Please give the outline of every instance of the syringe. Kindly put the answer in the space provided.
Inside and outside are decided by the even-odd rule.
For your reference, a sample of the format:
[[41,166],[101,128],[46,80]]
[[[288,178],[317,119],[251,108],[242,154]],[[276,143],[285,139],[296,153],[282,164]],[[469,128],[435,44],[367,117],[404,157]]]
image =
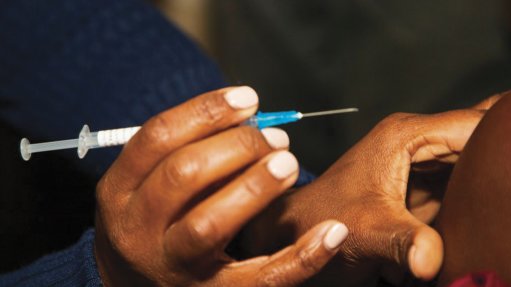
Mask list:
[[[28,139],[23,138],[20,143],[20,152],[23,159],[28,161],[33,153],[75,148],[77,148],[78,158],[84,158],[89,149],[123,145],[129,141],[134,134],[140,130],[140,126],[91,132],[88,126],[84,125],[77,139],[73,139],[40,143],[31,144]],[[268,127],[294,122],[306,117],[311,117],[344,113],[357,112],[358,108],[348,108],[318,112],[308,113],[301,113],[296,111],[264,112],[259,112],[247,120],[244,124],[252,126],[261,129]]]

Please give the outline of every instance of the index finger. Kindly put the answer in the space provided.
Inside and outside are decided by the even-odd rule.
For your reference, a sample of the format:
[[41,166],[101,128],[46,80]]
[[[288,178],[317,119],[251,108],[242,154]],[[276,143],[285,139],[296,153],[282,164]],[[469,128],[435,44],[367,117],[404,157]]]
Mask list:
[[472,109],[483,110],[488,110],[493,106],[504,96],[511,94],[511,90],[505,92],[496,94],[490,97],[485,99],[472,107]]
[[119,187],[123,190],[132,190],[138,187],[143,180],[160,161],[173,151],[182,146],[200,139],[219,131],[240,123],[255,113],[258,105],[258,96],[252,88],[244,86],[226,88],[207,93],[192,99],[176,107],[158,114],[145,123],[142,127],[126,145],[120,155],[102,180]]

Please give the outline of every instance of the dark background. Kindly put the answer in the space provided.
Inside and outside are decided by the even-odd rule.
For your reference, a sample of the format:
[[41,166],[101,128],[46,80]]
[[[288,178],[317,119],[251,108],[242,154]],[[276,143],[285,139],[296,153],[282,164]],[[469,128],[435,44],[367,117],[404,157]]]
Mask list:
[[468,106],[492,94],[511,88],[511,77],[507,1],[456,0],[452,1],[432,0],[405,1],[401,0],[323,0],[319,1],[297,0],[264,1],[258,0],[224,0],[213,6],[217,13],[215,26],[217,38],[215,53],[222,68],[232,83],[252,85],[259,92],[262,110],[296,109],[303,112],[355,106],[360,108],[360,113],[306,120],[284,127],[291,136],[291,147],[305,166],[317,173],[322,171],[380,120],[388,114],[395,112],[430,113]]

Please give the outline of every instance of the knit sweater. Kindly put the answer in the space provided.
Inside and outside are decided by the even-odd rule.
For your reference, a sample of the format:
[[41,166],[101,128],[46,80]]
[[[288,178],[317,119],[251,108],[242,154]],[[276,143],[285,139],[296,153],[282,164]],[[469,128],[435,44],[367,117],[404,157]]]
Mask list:
[[94,231],[89,229],[82,237],[79,242],[66,250],[43,257],[30,265],[12,273],[0,276],[0,286],[32,286],[36,287],[45,286],[102,286],[94,255]]
[[[153,115],[185,101],[194,96],[226,85],[216,65],[203,54],[194,43],[187,38],[164,18],[157,10],[143,0],[47,0],[9,0],[0,2],[0,119],[27,136],[31,140],[51,140],[77,137],[82,125],[87,124],[94,130],[140,125]],[[78,161],[75,153],[61,153],[87,170],[102,174],[118,154],[117,149],[105,149],[89,154],[86,161]]]

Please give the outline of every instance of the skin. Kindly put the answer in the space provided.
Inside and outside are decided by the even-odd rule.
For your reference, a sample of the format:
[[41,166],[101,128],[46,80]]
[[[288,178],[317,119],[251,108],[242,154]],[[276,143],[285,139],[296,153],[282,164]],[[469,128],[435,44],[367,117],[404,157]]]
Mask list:
[[437,223],[437,227],[445,242],[446,254],[446,259],[439,278],[439,286],[446,286],[450,282],[471,272],[486,271],[495,271],[505,282],[511,282],[511,234],[508,229],[511,224],[510,208],[511,196],[511,182],[509,178],[511,167],[509,159],[511,155],[511,125],[509,121],[509,113],[511,109],[511,96],[507,95],[494,108],[490,110],[472,136],[453,172],[442,206]]
[[[312,286],[331,286],[336,284],[344,286],[375,286],[380,276],[395,284],[401,283],[405,271],[422,280],[430,280],[439,272],[443,258],[443,245],[439,234],[427,224],[436,216],[440,205],[441,191],[449,175],[449,165],[455,162],[470,136],[486,112],[502,96],[496,95],[470,109],[459,110],[433,115],[395,114],[383,120],[364,138],[339,159],[332,167],[311,184],[272,205],[269,210],[259,216],[244,230],[240,240],[245,255],[250,256],[270,252],[291,241],[316,223],[328,218],[335,218],[345,223],[350,230],[350,235],[337,256],[321,273],[308,282]],[[441,184],[424,184],[423,179],[433,175],[444,180]]]
[[108,286],[293,286],[302,282],[319,271],[335,254],[343,237],[339,239],[334,247],[326,241],[333,228],[346,227],[335,221],[325,221],[312,228],[293,244],[270,256],[262,256],[243,261],[237,261],[225,254],[224,248],[241,227],[293,184],[297,177],[297,169],[283,178],[276,178],[268,169],[268,162],[279,153],[289,153],[285,151],[275,151],[256,128],[239,125],[257,110],[257,105],[242,109],[235,109],[228,105],[225,95],[234,89],[229,88],[202,95],[150,119],[125,147],[122,153],[97,185],[97,202],[95,251],[99,270],[103,283]]
[[[246,110],[234,110],[225,103],[224,95],[229,89],[206,94],[151,119],[125,148],[122,154],[98,185],[97,192],[98,198],[96,255],[101,276],[107,286],[218,286],[292,286],[302,283],[321,270],[320,275],[307,282],[312,285],[372,286],[381,274],[394,281],[399,282],[401,269],[410,269],[418,278],[429,279],[437,273],[443,258],[442,242],[437,232],[425,224],[435,217],[439,204],[436,192],[439,187],[420,180],[438,174],[445,179],[444,163],[453,163],[484,114],[501,96],[496,96],[471,109],[455,111],[429,116],[405,114],[395,114],[384,120],[315,182],[276,202],[271,209],[258,217],[241,235],[240,252],[250,255],[277,250],[302,235],[296,243],[271,256],[263,256],[243,261],[236,261],[225,254],[224,249],[241,227],[296,181],[296,172],[281,181],[269,176],[265,167],[274,152],[257,130],[247,127],[235,127],[255,112],[257,106]],[[324,243],[325,234],[336,222],[324,220],[330,218],[342,219],[352,231],[333,263],[322,269],[338,249],[328,249]],[[408,182],[410,173],[414,174],[413,182]]]

